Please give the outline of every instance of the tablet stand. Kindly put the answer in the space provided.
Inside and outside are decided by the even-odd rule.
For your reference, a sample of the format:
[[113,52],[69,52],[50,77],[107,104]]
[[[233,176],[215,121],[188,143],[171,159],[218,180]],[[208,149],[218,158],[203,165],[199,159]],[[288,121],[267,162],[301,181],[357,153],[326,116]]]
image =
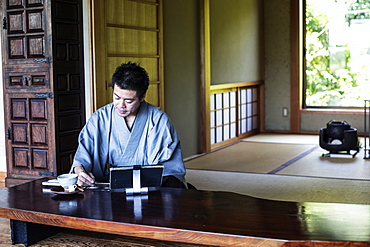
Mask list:
[[126,188],[125,191],[127,195],[142,194],[147,194],[148,192],[148,187],[141,187],[141,167],[139,166],[134,166],[133,173],[133,188]]

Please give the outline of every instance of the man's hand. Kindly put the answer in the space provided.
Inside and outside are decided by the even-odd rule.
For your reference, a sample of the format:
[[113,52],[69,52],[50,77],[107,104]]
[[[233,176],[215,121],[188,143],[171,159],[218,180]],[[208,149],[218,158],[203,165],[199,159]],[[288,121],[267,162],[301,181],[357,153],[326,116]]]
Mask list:
[[95,180],[95,178],[93,174],[91,173],[86,173],[82,166],[76,166],[74,169],[74,171],[77,175],[78,173],[78,178],[77,185],[83,187],[90,186],[94,186]]

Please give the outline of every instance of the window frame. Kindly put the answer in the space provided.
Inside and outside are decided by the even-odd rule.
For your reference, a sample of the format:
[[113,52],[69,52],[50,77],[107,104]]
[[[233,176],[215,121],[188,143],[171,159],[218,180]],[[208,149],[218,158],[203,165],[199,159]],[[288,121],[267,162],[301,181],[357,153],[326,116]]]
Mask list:
[[303,68],[304,70],[303,61],[304,61],[302,43],[303,37],[302,27],[303,15],[303,4],[306,0],[300,0],[298,1],[290,1],[290,21],[291,25],[290,30],[290,50],[291,54],[290,59],[290,81],[290,113],[291,111],[290,120],[290,133],[302,133],[301,126],[301,118],[302,114],[330,114],[353,115],[363,115],[363,107],[349,109],[345,108],[338,108],[328,107],[322,108],[316,107],[304,108],[303,105],[303,85]]
[[299,18],[300,20],[300,26],[298,30],[299,34],[299,36],[303,38],[300,41],[302,53],[301,52],[302,56],[299,58],[301,62],[302,70],[301,80],[303,80],[299,83],[302,85],[301,94],[301,109],[304,110],[304,109],[311,110],[334,110],[332,111],[338,110],[351,111],[355,112],[359,110],[363,111],[363,107],[361,106],[356,107],[346,106],[308,106],[306,103],[306,92],[307,80],[305,70],[306,72],[306,4],[307,0],[299,0],[300,4],[298,11],[300,14]]

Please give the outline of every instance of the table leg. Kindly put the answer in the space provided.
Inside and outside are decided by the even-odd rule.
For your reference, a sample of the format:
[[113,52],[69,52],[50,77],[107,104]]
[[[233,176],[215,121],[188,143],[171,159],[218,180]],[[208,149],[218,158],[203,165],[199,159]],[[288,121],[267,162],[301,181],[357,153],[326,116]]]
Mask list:
[[39,224],[21,221],[15,220],[10,220],[11,236],[12,244],[24,244],[26,247],[51,236],[64,230],[64,228],[58,227]]

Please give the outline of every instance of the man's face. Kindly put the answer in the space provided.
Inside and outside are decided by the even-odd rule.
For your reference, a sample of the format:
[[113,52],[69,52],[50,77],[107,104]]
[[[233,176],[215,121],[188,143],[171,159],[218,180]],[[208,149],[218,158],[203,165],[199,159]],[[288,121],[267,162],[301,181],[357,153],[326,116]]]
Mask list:
[[139,99],[136,95],[136,91],[132,90],[128,90],[119,88],[116,84],[114,87],[113,94],[113,102],[117,112],[119,116],[124,117],[132,116],[136,116],[138,110],[141,102],[145,99],[145,94],[143,97]]

